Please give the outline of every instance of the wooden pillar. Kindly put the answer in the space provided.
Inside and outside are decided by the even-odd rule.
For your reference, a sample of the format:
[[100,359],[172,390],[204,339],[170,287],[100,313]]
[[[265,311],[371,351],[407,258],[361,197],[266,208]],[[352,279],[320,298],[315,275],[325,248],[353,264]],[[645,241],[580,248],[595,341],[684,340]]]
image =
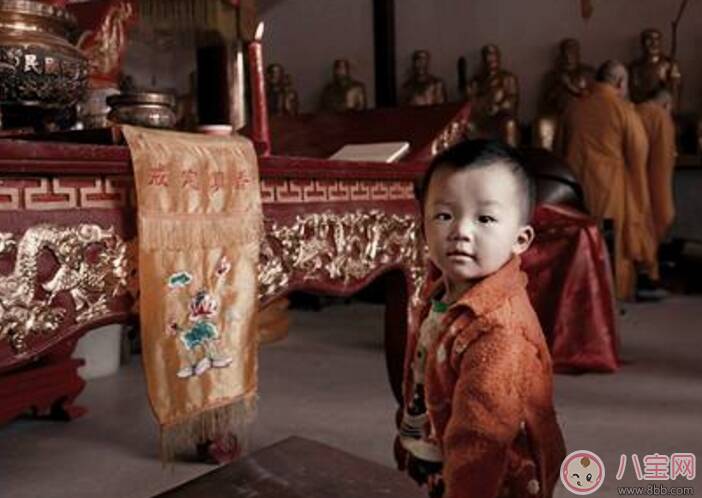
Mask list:
[[375,75],[376,107],[391,107],[397,105],[396,74],[395,64],[396,60],[395,51],[395,0],[373,0],[374,49],[375,65]]

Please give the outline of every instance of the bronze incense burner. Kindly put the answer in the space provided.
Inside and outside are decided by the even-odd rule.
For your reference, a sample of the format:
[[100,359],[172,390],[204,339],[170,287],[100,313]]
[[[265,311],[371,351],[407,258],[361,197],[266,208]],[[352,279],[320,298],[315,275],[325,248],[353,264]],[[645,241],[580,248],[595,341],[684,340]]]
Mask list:
[[125,93],[108,97],[107,102],[111,109],[107,119],[115,123],[135,125],[156,128],[175,128],[176,118],[175,112],[176,100],[173,94],[149,91],[141,91],[132,93]]
[[70,42],[75,38],[77,26],[75,19],[66,9],[31,0],[0,0],[0,102],[2,106],[15,106],[44,109],[64,109],[74,105],[83,94],[87,84],[88,68],[86,56]]

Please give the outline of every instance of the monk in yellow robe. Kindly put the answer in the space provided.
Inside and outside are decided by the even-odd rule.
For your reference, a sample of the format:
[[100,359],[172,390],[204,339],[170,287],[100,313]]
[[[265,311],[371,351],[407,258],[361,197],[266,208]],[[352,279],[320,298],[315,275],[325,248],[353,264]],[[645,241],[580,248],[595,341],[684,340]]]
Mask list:
[[651,210],[656,240],[659,245],[664,241],[673,222],[675,211],[672,186],[676,155],[675,138],[675,126],[671,115],[673,100],[672,94],[666,90],[661,89],[650,99],[636,106],[647,133],[649,144],[648,168],[647,169]]
[[556,144],[559,151],[578,177],[584,192],[587,207],[595,218],[613,220],[615,235],[614,260],[617,298],[629,299],[634,296],[637,270],[643,270],[653,281],[658,279],[656,247],[651,220],[647,170],[648,142],[645,131],[633,105],[626,99],[628,92],[628,74],[625,66],[618,61],[608,61],[598,70],[597,80],[590,95],[573,101],[565,111]]

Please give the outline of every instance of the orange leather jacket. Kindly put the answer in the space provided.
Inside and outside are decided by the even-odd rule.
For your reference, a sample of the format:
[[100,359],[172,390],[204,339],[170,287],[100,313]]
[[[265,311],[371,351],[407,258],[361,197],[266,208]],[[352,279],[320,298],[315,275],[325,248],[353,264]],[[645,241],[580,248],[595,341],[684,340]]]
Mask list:
[[[540,325],[526,293],[527,276],[520,270],[520,257],[515,257],[499,270],[476,284],[448,309],[444,318],[445,330],[428,353],[425,383],[426,404],[433,432],[442,450],[444,462],[442,474],[445,485],[444,498],[497,497],[507,492],[510,497],[551,497],[566,451],[553,405],[552,372],[551,360]],[[409,369],[416,345],[416,333],[408,338],[405,374],[405,400],[412,389]],[[429,295],[435,296],[442,291],[440,282],[430,289]],[[429,310],[427,305],[419,317],[424,320]]]

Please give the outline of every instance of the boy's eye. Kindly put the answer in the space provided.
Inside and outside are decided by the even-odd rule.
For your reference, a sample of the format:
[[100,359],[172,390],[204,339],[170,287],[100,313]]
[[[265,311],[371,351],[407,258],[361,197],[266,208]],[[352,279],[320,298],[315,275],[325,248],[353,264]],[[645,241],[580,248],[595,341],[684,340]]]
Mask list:
[[478,221],[481,223],[487,224],[488,223],[492,223],[496,221],[497,220],[493,217],[488,215],[482,215],[478,217]]
[[437,213],[434,217],[434,219],[442,221],[448,221],[451,219],[451,215],[449,213],[443,212],[439,212],[441,213]]

